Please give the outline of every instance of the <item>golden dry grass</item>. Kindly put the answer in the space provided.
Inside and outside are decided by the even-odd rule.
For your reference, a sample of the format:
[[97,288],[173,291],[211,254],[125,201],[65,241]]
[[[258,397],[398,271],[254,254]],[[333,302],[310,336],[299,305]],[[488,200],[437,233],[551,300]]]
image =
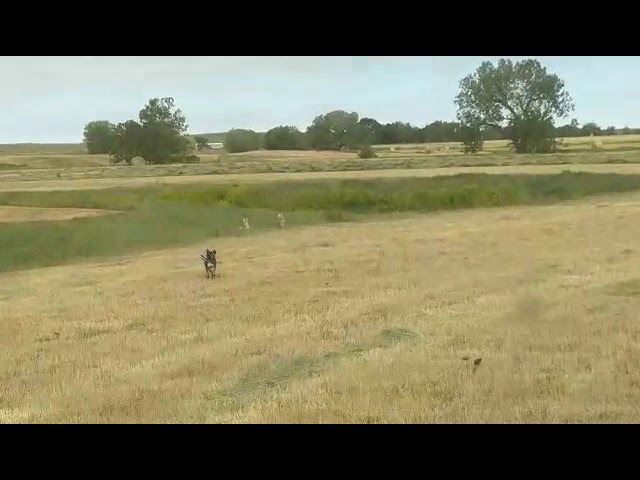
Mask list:
[[67,208],[52,208],[32,207],[10,206],[0,206],[0,223],[36,222],[39,221],[58,221],[69,220],[77,218],[88,218],[117,213],[112,211],[95,209]]
[[72,155],[48,154],[35,154],[10,155],[0,155],[0,165],[2,165],[4,170],[10,170],[10,166],[14,166],[18,169],[28,168],[29,169],[62,169],[82,167],[84,168],[97,167],[104,167],[110,165],[109,159],[107,155],[71,154]]
[[[82,144],[24,144],[20,145],[0,145],[0,171],[9,171],[8,175],[36,177],[51,174],[72,178],[80,176],[118,176],[123,171],[125,175],[148,176],[148,171],[170,169],[176,166],[135,168],[129,167],[110,167],[108,155],[89,155]],[[375,146],[378,156],[377,163],[400,163],[411,160],[441,166],[458,166],[462,164],[478,162],[501,165],[526,162],[537,163],[555,162],[554,155],[535,156],[535,159],[513,154],[508,147],[508,141],[486,141],[484,151],[474,156],[463,155],[460,143],[407,144]],[[267,164],[274,169],[284,166],[293,170],[308,168],[311,163],[318,169],[332,169],[330,164],[355,162],[359,160],[355,152],[275,151],[262,150],[235,154],[201,152],[199,166],[185,165],[185,173],[197,173],[192,170],[224,162],[226,168],[241,168],[243,172],[249,173],[261,171]],[[593,151],[591,145],[595,138],[583,137],[563,139],[562,160],[571,163],[607,163],[611,161],[637,161],[635,155],[640,149],[640,135],[595,136],[603,145],[603,150]],[[20,172],[11,171],[13,167],[20,168]],[[31,170],[43,170],[40,172],[28,172]],[[582,161],[573,157],[582,156]]]
[[88,154],[86,146],[80,143],[56,143],[52,144],[40,143],[22,143],[18,144],[0,144],[0,155],[84,155]]
[[[582,137],[562,138],[562,145],[559,149],[564,153],[584,152],[592,149],[592,143],[597,140],[603,143],[603,152],[615,152],[640,149],[640,135],[614,135],[612,136]],[[404,156],[424,153],[425,149],[431,150],[431,154],[442,154],[464,156],[462,149],[462,144],[453,142],[444,142],[440,143],[416,144],[379,145],[375,147],[381,157],[396,156]],[[505,154],[510,152],[509,141],[505,140],[492,140],[484,142],[484,150],[476,155],[482,157],[498,154]]]
[[133,188],[158,185],[178,185],[234,183],[253,183],[284,180],[341,179],[394,178],[415,177],[430,177],[471,173],[504,174],[539,174],[560,173],[565,170],[600,173],[640,174],[640,164],[572,164],[570,165],[524,165],[460,167],[417,169],[400,169],[326,172],[246,174],[216,175],[192,175],[148,177],[79,179],[69,180],[8,180],[0,181],[0,192],[23,191],[62,191],[113,188]]
[[[0,422],[627,422],[640,420],[640,332],[636,313],[640,287],[640,193],[548,207],[524,207],[454,212],[275,232],[241,238],[218,239],[193,248],[169,250],[102,263],[60,267],[0,275],[0,379]],[[207,281],[197,257],[200,249],[212,246],[219,250],[221,279]],[[484,359],[476,373],[462,356]]]

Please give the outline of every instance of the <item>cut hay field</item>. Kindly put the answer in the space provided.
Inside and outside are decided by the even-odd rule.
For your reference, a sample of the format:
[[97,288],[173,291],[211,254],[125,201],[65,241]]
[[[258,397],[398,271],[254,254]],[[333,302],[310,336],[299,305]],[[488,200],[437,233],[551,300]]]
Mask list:
[[0,192],[23,192],[72,191],[119,188],[141,188],[167,186],[211,185],[228,184],[252,184],[290,180],[298,181],[331,179],[336,180],[390,178],[420,178],[469,174],[514,174],[543,175],[559,173],[565,171],[597,173],[640,174],[640,163],[612,164],[583,164],[481,166],[429,168],[421,169],[401,169],[292,173],[256,173],[209,175],[185,175],[136,176],[117,178],[85,178],[41,180],[25,180],[18,178],[3,178],[0,173]]
[[[640,175],[566,173],[546,175],[466,175],[414,178],[325,179],[272,182],[41,192],[1,192],[0,206],[111,209],[122,214],[49,222],[0,223],[0,409],[0,423],[402,423],[406,422],[633,423],[640,421],[640,364],[636,305],[639,295]],[[207,247],[218,250],[220,278],[207,280],[197,255]],[[284,210],[288,227],[276,229],[275,212]],[[251,216],[252,231],[239,231],[243,215]]]
[[[308,226],[235,238],[208,239],[187,248],[173,248],[98,262],[0,274],[0,399],[0,423],[42,423],[223,422],[227,423],[544,422],[636,423],[640,417],[640,366],[637,303],[640,292],[640,248],[640,195],[631,193],[551,206],[526,206],[447,212],[401,218],[384,217],[366,222]],[[196,256],[206,247],[218,248],[221,278],[208,282]],[[469,362],[483,358],[476,372]]]
[[506,141],[491,141],[486,143],[485,151],[475,155],[463,155],[458,144],[440,144],[375,146],[379,158],[364,160],[359,158],[355,152],[275,151],[259,151],[236,154],[201,153],[201,163],[181,165],[111,166],[107,155],[88,155],[82,145],[0,145],[0,183],[19,181],[78,180],[109,178],[162,177],[205,175],[336,172],[350,171],[409,170],[432,168],[466,168],[488,166],[627,164],[640,163],[640,136],[619,136],[597,137],[603,144],[603,150],[592,150],[590,138],[575,138],[565,140],[565,145],[559,153],[544,155],[515,155],[508,150]]
[[[0,423],[637,423],[640,419],[640,359],[637,303],[640,293],[640,137],[635,151],[611,139],[603,151],[590,151],[588,140],[577,141],[572,153],[519,157],[490,145],[494,153],[475,156],[418,152],[423,146],[406,146],[369,161],[338,152],[314,158],[314,152],[259,152],[210,158],[198,165],[107,167],[106,159],[63,147],[40,146],[41,151],[0,147],[0,395]],[[208,281],[198,255],[207,247],[218,250],[220,278]],[[41,157],[69,158],[69,164],[53,166]],[[287,228],[277,229],[276,213],[284,212]],[[251,230],[241,230],[243,216],[251,219]]]

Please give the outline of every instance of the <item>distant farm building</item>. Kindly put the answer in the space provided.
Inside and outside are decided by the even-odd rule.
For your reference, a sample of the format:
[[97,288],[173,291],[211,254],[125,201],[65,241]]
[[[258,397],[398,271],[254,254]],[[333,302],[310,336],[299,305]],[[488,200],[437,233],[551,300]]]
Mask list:
[[220,143],[208,143],[207,142],[206,147],[213,150],[219,149],[223,149],[224,147],[224,143]]

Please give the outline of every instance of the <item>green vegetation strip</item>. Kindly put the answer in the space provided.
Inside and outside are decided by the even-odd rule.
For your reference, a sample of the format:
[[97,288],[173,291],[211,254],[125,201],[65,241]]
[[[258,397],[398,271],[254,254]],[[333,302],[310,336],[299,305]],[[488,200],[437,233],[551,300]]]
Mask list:
[[124,214],[57,222],[0,224],[0,271],[58,265],[83,259],[138,252],[156,248],[184,246],[215,237],[250,234],[240,229],[243,215],[251,218],[251,232],[277,228],[275,215],[279,211],[285,212],[287,227],[350,220],[362,215],[376,213],[417,212],[517,205],[541,205],[603,193],[626,192],[640,189],[640,175],[599,174],[567,172],[557,175],[500,175],[466,174],[445,177],[397,179],[290,181],[249,185],[185,186],[169,186],[140,189],[124,189],[58,192],[16,192],[0,194],[0,205],[118,209]]

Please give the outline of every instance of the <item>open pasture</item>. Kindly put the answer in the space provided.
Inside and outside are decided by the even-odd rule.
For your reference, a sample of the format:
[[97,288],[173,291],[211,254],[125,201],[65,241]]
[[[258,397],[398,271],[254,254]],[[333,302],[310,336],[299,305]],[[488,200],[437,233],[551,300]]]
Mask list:
[[[0,345],[5,353],[0,360],[0,422],[239,422],[636,422],[640,413],[637,298],[640,294],[637,239],[640,234],[640,176],[567,173],[547,176],[473,175],[413,178],[325,179],[279,182],[250,182],[47,192],[3,192],[0,205],[115,210],[122,214],[62,221],[0,224]],[[206,248],[218,249],[220,278],[207,281],[198,255]],[[281,231],[274,222],[276,212],[283,210],[288,223]],[[240,230],[245,214],[251,219],[251,231]]]
[[278,151],[257,151],[234,154],[202,152],[199,164],[128,166],[110,166],[108,155],[88,155],[82,145],[65,144],[59,145],[0,145],[0,185],[7,182],[24,181],[101,179],[105,178],[166,177],[197,175],[239,175],[250,174],[336,172],[351,171],[360,172],[382,170],[414,170],[432,168],[464,168],[492,166],[627,164],[640,163],[640,136],[634,135],[596,136],[603,145],[602,149],[595,150],[591,147],[594,139],[589,137],[564,139],[564,145],[559,153],[540,155],[515,155],[508,149],[506,141],[487,141],[483,152],[475,155],[463,155],[458,144],[383,145],[374,147],[379,158],[362,160],[355,152]]
[[[1,274],[0,305],[2,399],[0,421],[5,422],[475,422],[636,422],[640,413],[637,311],[640,271],[635,260],[640,221],[640,196],[633,194],[563,205],[458,211],[361,223],[318,225],[235,238],[209,239],[187,248],[171,248],[104,261]],[[206,281],[196,254],[210,245],[219,250],[221,279]],[[477,369],[470,362],[483,358]]]

